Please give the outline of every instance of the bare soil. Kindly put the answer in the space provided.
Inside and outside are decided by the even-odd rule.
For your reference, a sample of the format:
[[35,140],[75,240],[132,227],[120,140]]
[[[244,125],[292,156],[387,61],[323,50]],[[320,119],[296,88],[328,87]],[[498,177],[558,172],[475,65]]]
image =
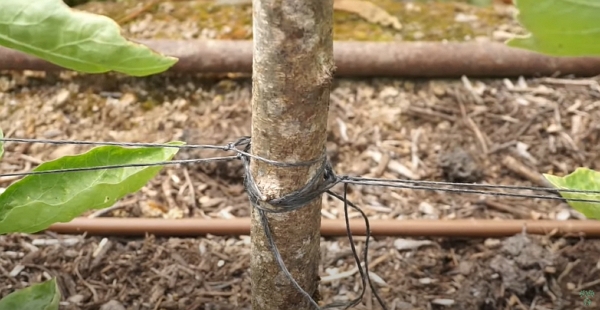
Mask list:
[[[581,166],[600,170],[600,79],[539,79],[471,80],[402,80],[398,79],[336,80],[332,89],[328,141],[331,158],[337,173],[374,177],[540,186],[539,173],[566,174]],[[22,287],[56,276],[64,296],[61,309],[249,309],[249,237],[230,238],[210,236],[199,238],[107,238],[57,235],[49,233],[0,236],[0,292],[0,298]],[[0,75],[0,126],[8,137],[134,142],[163,142],[180,139],[189,143],[224,144],[250,133],[251,80],[244,78],[220,77],[216,78],[164,75],[138,79],[113,74],[89,76],[72,73],[4,72]],[[378,290],[390,309],[598,309],[600,297],[592,298],[590,307],[585,306],[579,290],[600,291],[600,241],[577,236],[565,238],[526,235],[526,231],[510,238],[493,239],[403,238],[374,238],[370,253],[371,269],[378,277]],[[242,183],[241,163],[167,167],[139,193],[126,197],[113,208],[86,216],[186,218],[190,217],[224,218],[249,216],[250,209]],[[555,200],[495,198],[437,192],[354,186],[348,196],[372,218],[396,219],[557,219],[582,218],[565,204]],[[325,302],[355,298],[360,290],[360,276],[335,276],[355,268],[347,238],[328,238],[322,240],[321,294]],[[86,151],[88,147],[8,143],[0,172],[27,171],[46,160]],[[324,197],[323,218],[342,219],[343,212],[341,203]],[[215,155],[209,152],[180,151],[178,159]],[[360,309],[379,309],[369,293]],[[0,178],[0,186],[7,187],[15,178]],[[515,170],[515,161],[526,167],[525,173]],[[357,238],[360,249],[365,240]]]

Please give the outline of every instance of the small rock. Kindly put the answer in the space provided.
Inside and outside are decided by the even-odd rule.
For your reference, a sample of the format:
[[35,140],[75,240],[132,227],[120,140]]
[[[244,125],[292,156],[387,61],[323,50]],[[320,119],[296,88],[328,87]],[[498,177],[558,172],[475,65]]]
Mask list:
[[433,206],[430,204],[426,202],[421,202],[418,207],[419,211],[425,214],[430,215],[436,214],[436,212]]
[[485,246],[489,248],[496,248],[500,246],[501,242],[499,239],[495,239],[489,238],[484,241],[484,246]]
[[483,178],[483,174],[478,165],[469,153],[461,149],[457,148],[457,149],[440,157],[439,166],[440,164],[444,178],[449,182],[470,183],[474,183],[479,181]]
[[120,98],[119,103],[119,105],[122,107],[129,106],[137,101],[137,99],[135,95],[131,93],[126,93]]
[[474,264],[468,261],[461,261],[458,266],[458,272],[463,275],[466,276],[470,274]]
[[58,94],[54,97],[52,101],[54,106],[57,107],[62,106],[68,99],[70,95],[70,93],[68,90],[64,89],[61,89]]
[[422,246],[429,245],[430,245],[434,242],[427,240],[422,240],[400,239],[396,239],[394,242],[394,247],[395,245],[396,249],[400,251],[405,250],[411,250],[416,249]]
[[62,131],[58,129],[50,129],[43,133],[43,136],[48,139],[54,138],[62,134]]
[[455,302],[454,300],[450,299],[435,299],[431,301],[432,304],[444,306],[450,306],[454,304]]
[[562,126],[558,124],[550,124],[546,129],[547,132],[550,133],[556,133],[561,131],[562,130]]
[[562,221],[567,220],[569,219],[571,215],[570,210],[566,209],[564,209],[560,211],[556,214],[556,220]]
[[397,88],[389,86],[386,86],[381,90],[379,94],[379,98],[384,100],[391,97],[395,97],[399,95],[400,93]]
[[85,296],[80,294],[75,295],[71,296],[66,300],[69,301],[71,303],[77,304],[81,304],[85,298]]
[[126,310],[126,309],[122,304],[115,300],[110,300],[110,301],[104,304],[100,307],[100,310]]

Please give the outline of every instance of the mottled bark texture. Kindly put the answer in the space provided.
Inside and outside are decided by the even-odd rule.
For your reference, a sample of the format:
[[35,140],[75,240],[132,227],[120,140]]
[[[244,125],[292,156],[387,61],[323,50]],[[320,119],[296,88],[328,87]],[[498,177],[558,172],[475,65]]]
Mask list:
[[[332,21],[333,7],[332,0],[253,0],[253,19],[254,49],[253,53],[252,146],[253,154],[273,160],[287,162],[310,161],[322,155],[326,139],[327,118],[333,61]],[[289,213],[268,215],[268,219],[275,242],[288,269],[301,287],[310,295],[315,296],[318,289],[318,267],[320,260],[320,241],[321,199],[316,199],[302,209]],[[299,309],[311,309],[310,305],[286,277],[274,259],[260,221],[259,213],[253,209],[251,226],[252,246],[251,258],[252,310]],[[253,159],[250,169],[261,192],[269,199],[280,197],[303,187],[314,174],[320,163],[310,167],[279,167]]]

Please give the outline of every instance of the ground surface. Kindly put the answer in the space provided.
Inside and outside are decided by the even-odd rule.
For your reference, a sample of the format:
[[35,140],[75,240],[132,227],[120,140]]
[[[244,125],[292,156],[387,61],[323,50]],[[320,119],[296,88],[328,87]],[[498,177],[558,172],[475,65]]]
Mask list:
[[[543,79],[417,81],[379,80],[336,80],[331,97],[328,144],[337,173],[388,178],[412,178],[536,186],[536,173],[567,174],[580,165],[600,170],[600,89],[596,80],[567,80]],[[195,239],[163,238],[128,239],[46,235],[0,235],[0,296],[52,276],[59,276],[65,309],[243,309],[249,308],[249,238],[208,237]],[[73,74],[6,73],[0,75],[0,126],[8,137],[16,137],[135,142],[163,142],[179,138],[191,143],[223,144],[250,133],[250,81],[166,76],[138,79],[112,75],[90,77]],[[455,239],[431,238],[415,244],[401,238],[375,238],[371,248],[372,271],[381,278],[378,290],[391,309],[585,309],[579,290],[600,291],[600,241],[581,238],[559,238],[520,235],[499,239]],[[243,190],[240,164],[168,167],[140,192],[124,199],[118,206],[99,216],[180,218],[185,217],[248,217],[250,208]],[[580,217],[564,204],[556,201],[484,197],[424,191],[394,190],[371,187],[353,187],[348,198],[359,205],[372,218],[407,219],[415,218],[550,219]],[[360,282],[357,274],[329,281],[332,275],[354,269],[347,238],[323,239],[321,294],[325,301],[356,297]],[[41,161],[84,151],[86,147],[9,144],[0,166],[2,172],[29,170]],[[324,199],[323,218],[341,218],[343,214],[339,202]],[[528,167],[531,178],[512,171],[510,158]],[[181,151],[177,158],[192,158],[211,154]],[[362,309],[380,309],[370,298],[366,298]],[[14,179],[2,177],[0,186],[7,187]],[[599,307],[600,299],[596,296],[589,310]]]

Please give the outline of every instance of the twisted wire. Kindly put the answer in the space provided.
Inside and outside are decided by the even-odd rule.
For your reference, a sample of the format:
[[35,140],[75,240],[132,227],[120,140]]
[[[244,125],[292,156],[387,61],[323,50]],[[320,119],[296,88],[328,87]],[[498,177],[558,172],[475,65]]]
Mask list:
[[[0,142],[62,144],[105,146],[138,147],[219,150],[236,154],[228,156],[180,160],[161,161],[150,163],[136,163],[87,167],[7,173],[0,174],[0,177],[30,176],[35,175],[79,172],[110,169],[187,164],[197,164],[223,161],[242,160],[244,167],[244,185],[252,206],[257,212],[270,249],[279,267],[291,283],[315,309],[350,308],[361,302],[368,286],[383,309],[387,309],[370,278],[368,267],[368,252],[370,236],[370,227],[367,215],[357,206],[347,199],[348,185],[364,185],[419,190],[427,190],[457,193],[553,200],[600,203],[600,199],[568,198],[552,195],[513,193],[485,190],[489,189],[542,191],[556,194],[565,193],[577,193],[589,195],[599,195],[600,191],[563,189],[540,187],[461,183],[430,181],[357,177],[335,174],[325,149],[318,158],[303,162],[279,162],[251,154],[251,137],[243,137],[233,142],[222,145],[177,145],[161,143],[136,143],[33,139],[9,138],[1,138]],[[286,266],[275,242],[266,214],[290,212],[300,209],[325,193],[343,202],[346,228],[353,256],[361,278],[362,288],[358,297],[348,302],[337,302],[322,307],[295,280]],[[294,167],[319,165],[317,171],[303,187],[291,193],[269,200],[262,194],[250,170],[251,160],[258,160],[280,167]],[[362,263],[355,247],[350,227],[348,208],[358,211],[366,224],[366,240]],[[343,190],[341,195],[330,190],[337,184],[343,184]]]

